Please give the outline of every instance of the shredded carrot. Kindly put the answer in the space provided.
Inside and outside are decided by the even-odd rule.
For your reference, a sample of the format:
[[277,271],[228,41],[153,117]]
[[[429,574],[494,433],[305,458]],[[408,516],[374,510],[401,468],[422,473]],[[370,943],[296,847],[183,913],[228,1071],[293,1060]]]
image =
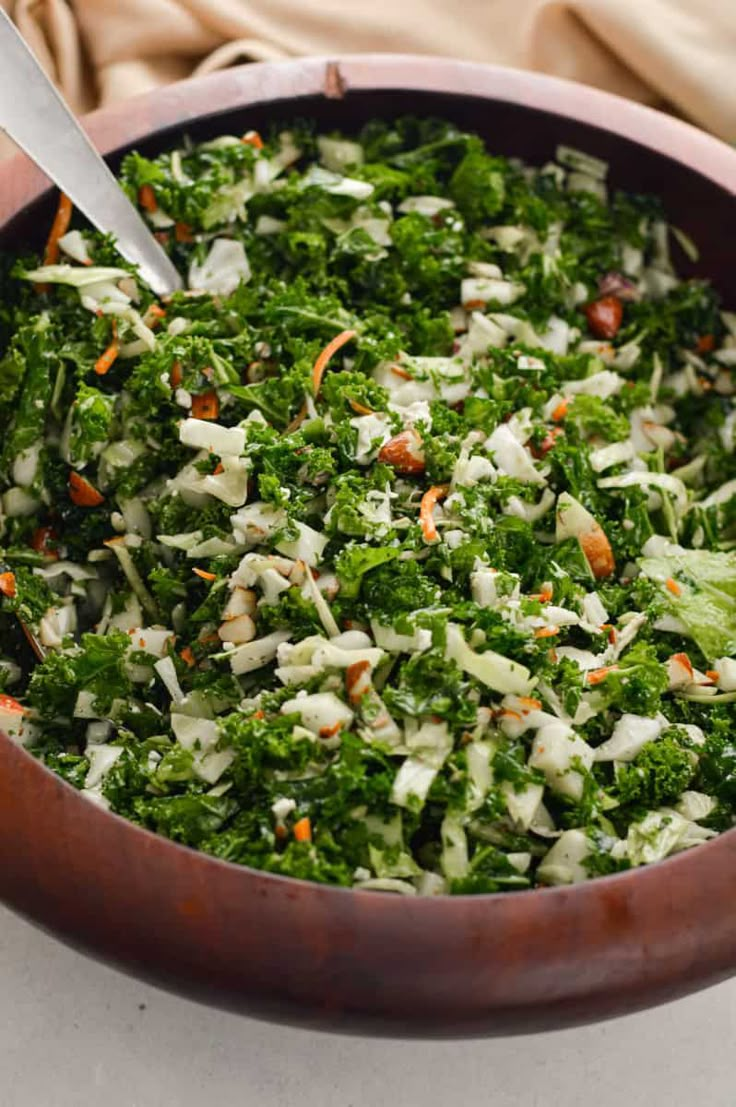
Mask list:
[[711,352],[715,347],[715,338],[713,334],[708,333],[700,336],[697,340],[695,349],[698,354],[701,354]]
[[473,299],[463,303],[463,307],[466,311],[470,311],[474,310],[481,309],[485,306],[486,301],[479,299]]
[[6,572],[0,573],[0,594],[12,599],[16,594],[16,579],[13,572],[8,571]]
[[213,475],[218,475],[224,472],[224,466],[220,461],[216,466],[213,471]]
[[261,719],[265,718],[265,714],[264,711],[259,709],[259,710],[255,711],[253,715],[253,718],[257,719]]
[[219,414],[219,401],[216,392],[213,390],[208,392],[195,395],[192,398],[191,416],[203,420],[216,420]]
[[608,641],[611,645],[615,644],[617,637],[615,628],[610,624],[603,624],[599,627],[601,632],[607,632]]
[[603,682],[608,677],[609,673],[618,669],[618,665],[613,665],[611,666],[607,666],[594,670],[588,671],[586,675],[586,680],[587,684],[594,686]]
[[560,422],[566,417],[569,407],[569,402],[567,399],[563,399],[554,409],[551,414],[551,417],[554,422]]
[[522,721],[522,716],[520,713],[510,709],[504,709],[498,713],[500,718],[514,719],[518,721]]
[[310,818],[305,816],[295,823],[293,829],[294,838],[300,842],[312,842],[312,831]]
[[[329,361],[340,348],[356,336],[357,332],[353,330],[345,330],[334,337],[317,357],[312,370],[312,382],[315,399],[319,392],[325,369]],[[300,427],[307,414],[307,406],[305,401],[298,413],[286,428],[286,433],[292,433]]]
[[529,447],[533,457],[537,459],[541,459],[555,447],[558,438],[564,437],[565,433],[564,429],[560,427],[552,427],[538,445],[531,444]]
[[196,567],[192,571],[202,579],[208,581],[213,581],[217,579],[216,574],[210,572]]
[[190,668],[196,666],[196,660],[191,647],[187,646],[180,652],[179,656]]
[[368,415],[373,414],[373,410],[358,402],[352,399],[348,401],[351,408],[359,415]]
[[402,379],[409,380],[413,380],[412,376],[409,372],[402,368],[398,366],[392,366],[391,371],[394,375]]
[[258,131],[251,130],[242,135],[241,142],[251,146],[258,150],[263,149],[264,145],[263,141]]
[[325,369],[331,358],[346,344],[357,336],[357,332],[353,330],[344,330],[334,337],[321,352],[315,361],[312,372],[312,381],[315,397],[318,395]]
[[98,490],[87,480],[75,471],[71,471],[69,475],[69,494],[70,498],[75,505],[85,507],[94,507],[98,506],[104,502],[104,498]]
[[19,702],[9,695],[5,694],[0,694],[0,710],[5,711],[9,711],[20,714],[25,714],[25,709]]
[[140,187],[138,194],[138,201],[140,206],[149,213],[153,213],[157,211],[158,205],[152,186],[149,184],[145,184]]
[[183,375],[181,365],[179,361],[175,361],[172,365],[170,376],[170,384],[173,389],[177,389],[181,384]]
[[[44,265],[57,264],[59,257],[59,240],[67,231],[73,211],[73,206],[66,194],[60,193],[57,209],[47,240],[44,253]],[[49,285],[45,283],[35,283],[34,288],[37,293],[44,293],[49,291]]]
[[542,702],[536,698],[524,696],[517,697],[519,705],[523,705],[523,709],[524,713],[534,710],[540,710],[542,707]]
[[366,660],[361,660],[348,665],[346,669],[345,679],[346,689],[350,703],[354,704],[360,701],[366,689],[355,687],[363,683],[362,679],[364,675],[370,668],[370,663]]
[[189,243],[193,241],[193,230],[191,226],[184,222],[176,222],[174,230],[175,234],[175,240],[180,243]]
[[96,373],[101,376],[107,373],[117,358],[119,353],[119,345],[116,322],[112,320],[112,340],[109,345],[103,353],[97,360],[94,367]]
[[537,639],[542,639],[556,636],[559,632],[559,627],[555,626],[549,626],[547,627],[543,627],[537,628],[534,632],[534,637]]
[[339,732],[341,724],[338,722],[330,726],[325,726],[320,729],[319,736],[325,739],[333,737]]
[[705,670],[705,674],[711,682],[716,683],[720,680],[720,675],[718,671],[712,670]]
[[56,214],[51,226],[44,253],[44,265],[57,264],[59,257],[59,240],[67,231],[70,223],[73,210],[73,206],[69,198],[62,192],[59,197]]
[[680,585],[671,577],[664,582],[666,587],[673,595],[677,596],[681,595],[682,590]]
[[553,590],[551,586],[547,585],[542,587],[542,589],[539,593],[530,595],[530,598],[536,599],[541,603],[547,603],[551,601],[553,597]]
[[438,533],[433,515],[434,506],[442,499],[446,497],[449,491],[449,484],[431,486],[422,496],[419,515],[421,528],[425,541],[429,542],[434,541],[438,538]]
[[153,302],[147,309],[143,317],[143,321],[149,328],[153,329],[157,326],[161,319],[165,318],[167,312],[159,305]]

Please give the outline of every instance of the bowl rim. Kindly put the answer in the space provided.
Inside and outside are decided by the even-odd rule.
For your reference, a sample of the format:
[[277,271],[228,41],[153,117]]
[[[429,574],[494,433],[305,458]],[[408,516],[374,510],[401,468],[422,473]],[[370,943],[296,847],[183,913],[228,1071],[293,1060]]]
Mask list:
[[[502,101],[568,118],[640,144],[686,166],[736,197],[736,148],[685,120],[616,94],[566,78],[496,64],[465,61],[446,56],[375,52],[310,56],[274,61],[248,63],[167,85],[94,110],[82,117],[82,125],[105,156],[160,130],[179,127],[229,111],[283,99],[321,94],[330,99],[342,99],[354,91],[420,91]],[[20,152],[0,162],[0,229],[15,214],[49,188],[49,179]],[[12,184],[15,176],[21,177],[18,188]]]
[[[105,155],[166,130],[185,130],[188,124],[241,108],[245,109],[279,100],[318,95],[338,100],[354,91],[413,90],[507,102],[580,122],[645,146],[688,167],[736,197],[736,150],[692,125],[621,97],[567,80],[499,66],[404,54],[372,54],[303,58],[245,65],[173,85],[95,112],[85,118],[85,127]],[[657,898],[657,891],[687,875],[695,882],[706,858],[709,871],[728,870],[736,853],[736,827],[693,850],[685,851],[661,862],[594,879],[578,885],[528,889],[520,892],[438,897],[405,897],[383,892],[384,910],[397,919],[439,915],[445,920],[514,915],[506,906],[511,899],[518,905],[535,903],[574,910],[578,917],[609,891],[624,900],[635,896]],[[191,873],[245,883],[256,879],[282,896],[295,887],[324,903],[343,903],[359,889],[317,884],[233,863],[179,844],[92,804],[34,757],[0,733],[0,766],[25,762],[24,772],[49,796],[58,795],[66,812],[71,807],[85,826],[107,828],[108,836],[150,855],[153,851],[162,866],[186,861]],[[47,178],[20,153],[0,164],[0,235],[13,218],[50,189]],[[736,959],[736,933],[723,938],[710,960],[710,981],[724,974]],[[670,992],[686,985],[688,978],[703,978],[694,969],[708,961],[705,953],[665,976]]]

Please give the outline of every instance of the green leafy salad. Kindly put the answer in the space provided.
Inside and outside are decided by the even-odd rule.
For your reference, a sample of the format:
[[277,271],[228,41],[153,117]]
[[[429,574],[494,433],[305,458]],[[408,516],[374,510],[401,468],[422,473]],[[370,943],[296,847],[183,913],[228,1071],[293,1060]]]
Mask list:
[[402,894],[485,893],[576,882],[662,859],[730,829],[736,809],[736,424],[736,321],[705,282],[678,278],[675,265],[697,249],[651,198],[608,192],[606,163],[566,147],[541,169],[489,154],[480,138],[438,120],[367,124],[357,139],[318,134],[308,125],[181,146],[157,157],[126,156],[121,180],[184,277],[185,290],[157,300],[107,238],[84,228],[62,196],[44,256],[5,257],[0,264],[0,727],[91,801],[178,842],[234,862],[293,877]]

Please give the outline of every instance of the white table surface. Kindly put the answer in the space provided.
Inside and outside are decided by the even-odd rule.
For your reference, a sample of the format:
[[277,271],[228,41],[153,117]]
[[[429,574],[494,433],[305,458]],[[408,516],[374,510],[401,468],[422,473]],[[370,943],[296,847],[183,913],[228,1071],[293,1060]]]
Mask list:
[[280,1027],[209,1009],[167,994],[82,957],[0,907],[0,1105],[8,1107],[257,1107],[562,1107],[735,1107],[736,980],[670,1005],[603,1024],[530,1037],[466,1042],[405,1042],[342,1037]]

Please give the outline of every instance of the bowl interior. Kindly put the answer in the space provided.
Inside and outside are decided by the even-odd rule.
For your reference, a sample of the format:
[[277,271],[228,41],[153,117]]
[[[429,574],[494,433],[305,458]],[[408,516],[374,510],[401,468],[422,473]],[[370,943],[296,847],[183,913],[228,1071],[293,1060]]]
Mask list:
[[[107,160],[116,169],[125,153],[134,148],[150,157],[176,143],[184,133],[199,141],[227,132],[238,134],[250,128],[266,131],[275,124],[287,124],[299,118],[314,119],[322,129],[338,128],[352,134],[372,118],[390,119],[406,114],[446,118],[483,136],[492,152],[521,158],[535,165],[553,159],[558,143],[573,146],[610,162],[609,187],[663,196],[669,220],[688,234],[699,247],[700,257],[694,264],[682,253],[677,259],[679,272],[710,279],[725,297],[733,289],[733,243],[736,239],[736,205],[731,193],[672,158],[614,132],[524,105],[472,96],[401,89],[371,91],[350,89],[344,99],[328,99],[321,95],[286,98],[199,117],[183,125],[164,128],[131,145],[114,151]],[[23,210],[0,231],[0,246],[8,251],[41,245],[55,202],[50,193]],[[683,143],[687,142],[687,131],[683,131]]]
[[[0,824],[11,847],[0,859],[0,893],[17,908],[81,946],[176,989],[240,1009],[256,1009],[294,1021],[316,1020],[343,1030],[361,1026],[393,1032],[473,1033],[550,1027],[637,1008],[723,976],[734,966],[734,883],[722,877],[736,866],[736,830],[698,848],[696,861],[683,854],[660,865],[583,885],[508,896],[444,897],[436,901],[348,892],[243,869],[187,850],[95,810],[21,750],[6,750],[0,784]],[[129,149],[155,155],[187,134],[197,140],[311,118],[322,128],[356,132],[367,120],[408,115],[444,117],[483,136],[490,150],[540,165],[554,157],[558,143],[576,147],[610,162],[610,187],[661,195],[670,221],[690,235],[701,250],[697,263],[677,256],[680,272],[710,278],[726,299],[733,298],[733,243],[736,239],[735,195],[674,159],[613,131],[521,104],[474,95],[407,90],[349,90],[343,100],[317,95],[290,97],[200,116],[157,131],[108,155],[114,169]],[[21,252],[42,246],[57,201],[51,189],[0,228],[0,249]],[[689,131],[683,127],[679,141],[685,156]]]

